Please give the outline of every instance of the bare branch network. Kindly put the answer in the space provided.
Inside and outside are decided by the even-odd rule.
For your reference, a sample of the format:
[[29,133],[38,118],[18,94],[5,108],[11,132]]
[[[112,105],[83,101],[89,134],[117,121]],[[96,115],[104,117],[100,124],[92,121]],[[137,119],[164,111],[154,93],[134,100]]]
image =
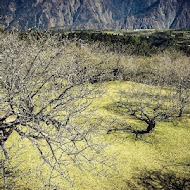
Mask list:
[[0,144],[4,157],[2,163],[9,160],[9,151],[6,147],[6,143],[11,135],[16,132],[22,138],[26,138],[38,151],[44,163],[52,167],[51,177],[54,171],[69,181],[68,168],[71,162],[83,168],[92,163],[91,169],[98,164],[104,165],[107,161],[102,156],[103,145],[97,140],[99,131],[96,119],[92,118],[93,114],[93,110],[89,107],[94,98],[101,96],[103,92],[101,88],[97,85],[92,85],[88,82],[92,79],[92,74],[96,66],[88,65],[88,58],[81,58],[76,49],[76,44],[67,41],[59,40],[57,36],[35,38],[29,35],[27,40],[20,40],[17,34],[15,33],[11,34],[1,34],[0,47]]

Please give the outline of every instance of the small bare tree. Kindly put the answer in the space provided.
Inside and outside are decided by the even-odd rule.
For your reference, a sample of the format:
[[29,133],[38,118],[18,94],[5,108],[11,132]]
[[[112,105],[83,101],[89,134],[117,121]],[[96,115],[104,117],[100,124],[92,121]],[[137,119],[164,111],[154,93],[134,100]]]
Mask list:
[[[9,34],[2,33],[0,37],[0,110],[0,146],[3,152],[4,157],[1,166],[2,170],[6,168],[2,165],[5,161],[9,160],[9,151],[6,147],[6,143],[12,134],[17,133],[22,139],[25,138],[37,149],[41,158],[46,165],[52,168],[51,177],[54,170],[64,178],[68,180],[68,168],[70,163],[74,163],[79,166],[83,163],[90,164],[94,159],[98,163],[97,155],[101,155],[102,145],[98,142],[97,137],[95,141],[92,135],[98,136],[98,127],[95,127],[97,121],[95,119],[89,120],[93,113],[89,106],[94,98],[102,94],[102,90],[97,86],[89,84],[89,79],[93,79],[90,75],[93,71],[94,65],[86,66],[88,59],[82,59],[74,49],[75,45],[67,41],[59,40],[56,36],[36,38],[35,36],[28,35],[26,40],[19,40],[17,33]],[[8,189],[5,177],[4,174],[4,189]],[[104,160],[98,159],[103,164]]]
[[125,131],[130,131],[135,134],[136,134],[136,136],[145,134],[150,133],[153,131],[156,126],[156,121],[168,121],[173,119],[177,117],[179,109],[178,103],[179,105],[179,103],[177,99],[175,99],[176,95],[176,92],[169,88],[163,88],[156,86],[141,84],[140,84],[133,83],[133,85],[125,89],[120,91],[120,97],[119,101],[116,102],[115,107],[116,105],[115,111],[120,112],[122,112],[122,114],[128,114],[135,118],[136,119],[143,122],[147,125],[146,129],[135,129],[135,127],[131,126],[123,126],[125,127],[119,129],[117,128],[112,129],[107,132],[122,130]]

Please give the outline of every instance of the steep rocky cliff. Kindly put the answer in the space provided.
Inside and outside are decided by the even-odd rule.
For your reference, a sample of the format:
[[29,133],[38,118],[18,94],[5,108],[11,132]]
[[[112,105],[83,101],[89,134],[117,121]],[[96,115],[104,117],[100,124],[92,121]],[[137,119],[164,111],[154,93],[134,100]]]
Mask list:
[[0,27],[9,28],[7,29],[14,28],[20,29],[37,28],[41,29],[52,28],[57,28],[61,27],[71,29],[105,29],[128,28],[132,29],[141,28],[190,28],[190,0],[0,0]]
[[122,23],[123,23],[123,28],[135,29],[140,28],[140,29],[144,29],[149,28],[147,29],[154,28],[158,29],[169,28],[190,28],[190,1],[188,0],[159,0],[150,6],[146,9],[145,9],[141,12],[128,16],[126,16]]

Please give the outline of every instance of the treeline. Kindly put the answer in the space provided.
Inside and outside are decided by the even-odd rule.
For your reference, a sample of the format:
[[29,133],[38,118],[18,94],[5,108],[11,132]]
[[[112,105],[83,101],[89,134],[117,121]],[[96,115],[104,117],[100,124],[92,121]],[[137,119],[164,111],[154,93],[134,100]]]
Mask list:
[[150,56],[155,54],[160,53],[166,50],[172,51],[174,50],[181,51],[187,55],[189,56],[190,54],[189,40],[183,40],[183,36],[179,36],[183,34],[184,33],[178,33],[174,35],[172,31],[155,32],[149,35],[141,35],[141,31],[140,30],[137,34],[133,33],[130,34],[126,33],[125,34],[121,33],[110,33],[86,31],[78,31],[74,32],[71,32],[67,34],[68,38],[70,39],[74,39],[74,38],[78,39],[83,40],[86,42],[99,42],[109,48],[109,50],[114,52],[121,53],[126,53],[130,55]]
[[172,46],[172,42],[173,43],[170,39],[166,38],[160,38],[160,37],[156,40],[152,38],[148,38],[143,36],[125,35],[117,34],[97,33],[77,32],[73,32],[68,34],[68,39],[72,39],[74,38],[78,39],[83,40],[86,42],[90,42],[91,43],[95,42],[99,42],[102,44],[100,45],[105,45],[110,51],[125,54],[132,55],[136,55],[151,56],[151,55],[162,51]]
[[183,40],[183,32],[179,33],[179,32],[174,35],[174,31],[170,30],[163,31],[159,31],[144,35],[142,31],[137,32],[119,33],[114,33],[113,31],[109,33],[103,31],[83,30],[85,31],[78,30],[80,31],[69,31],[59,30],[39,31],[31,30],[26,32],[20,32],[20,38],[27,38],[28,34],[32,35],[38,39],[42,37],[46,36],[47,38],[53,35],[57,35],[60,40],[66,38],[70,40],[74,40],[90,44],[95,43],[99,43],[100,46],[106,47],[108,51],[125,54],[132,55],[145,56],[149,56],[163,52],[167,50],[172,51],[174,50],[181,51],[189,56],[190,52],[189,40]]

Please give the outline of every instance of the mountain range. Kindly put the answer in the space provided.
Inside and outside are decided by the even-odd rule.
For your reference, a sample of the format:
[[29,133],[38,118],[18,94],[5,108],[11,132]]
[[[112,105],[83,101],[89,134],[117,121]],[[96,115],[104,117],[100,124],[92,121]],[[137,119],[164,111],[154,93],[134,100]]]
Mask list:
[[54,28],[73,29],[157,29],[180,28],[178,29],[190,28],[190,0],[0,0],[0,28],[13,29],[19,29],[23,30],[31,28],[44,29]]

